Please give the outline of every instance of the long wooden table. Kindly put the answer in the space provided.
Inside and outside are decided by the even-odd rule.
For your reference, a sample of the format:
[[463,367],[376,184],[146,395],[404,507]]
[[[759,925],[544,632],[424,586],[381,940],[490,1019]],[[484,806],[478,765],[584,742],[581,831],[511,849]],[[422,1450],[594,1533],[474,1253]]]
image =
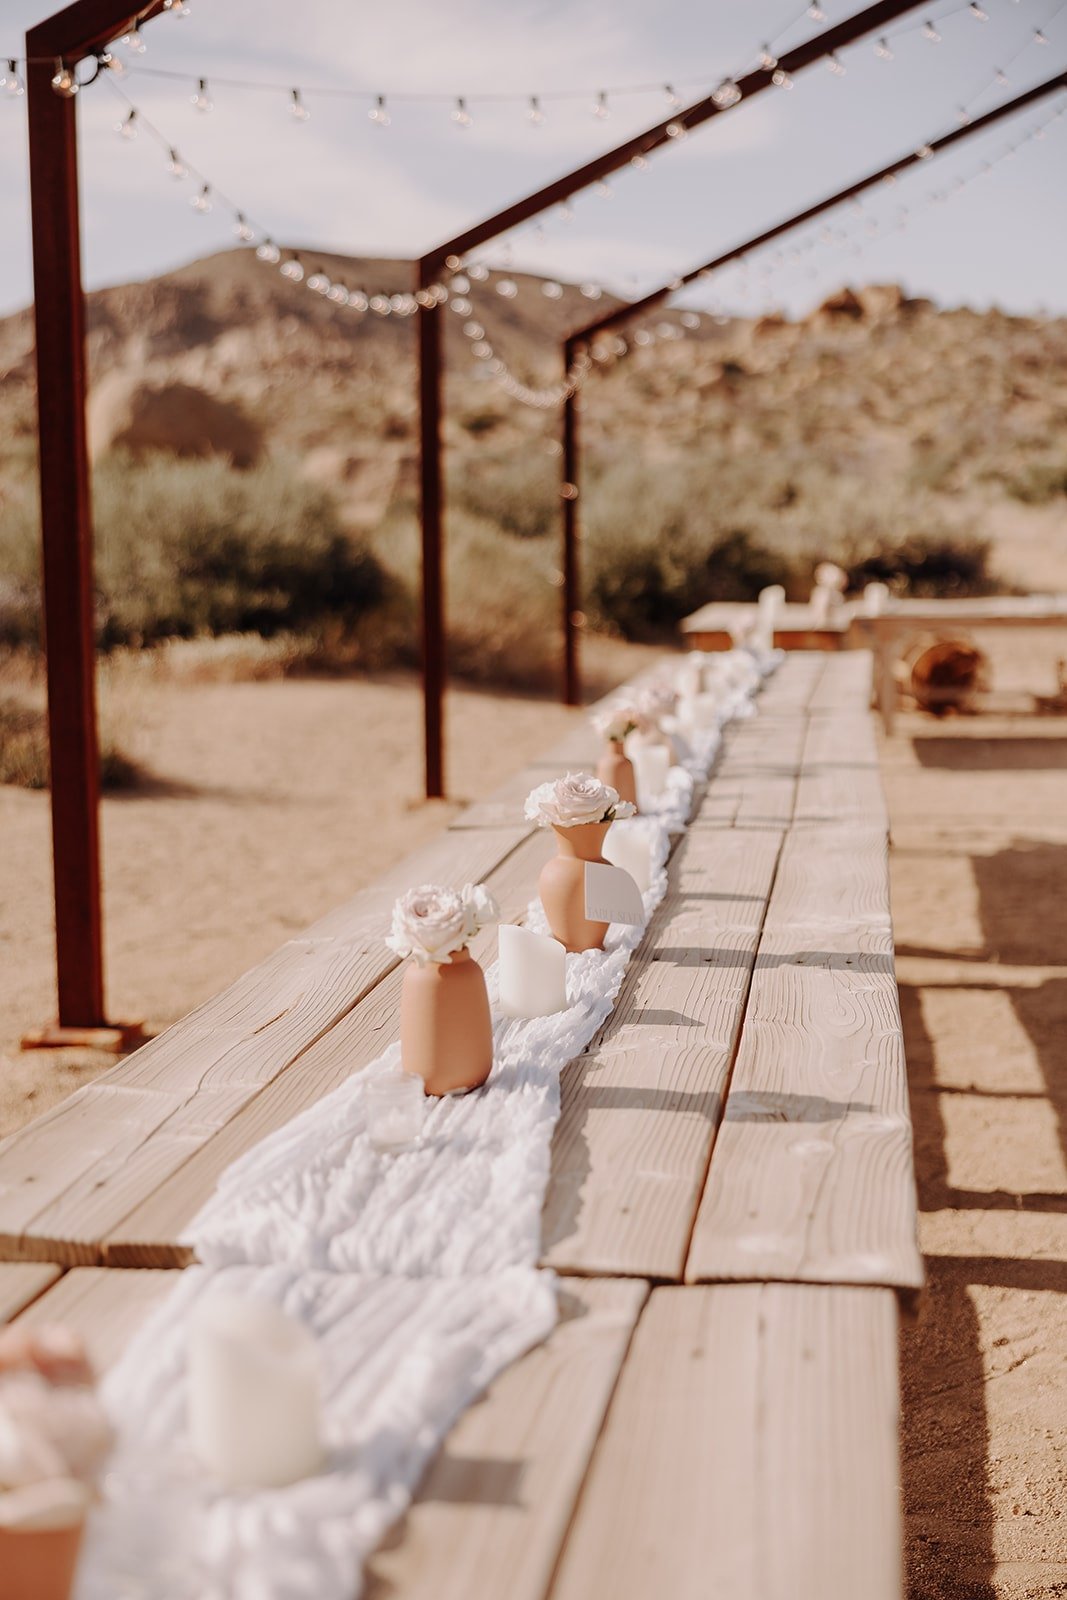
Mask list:
[[[765,688],[758,717],[736,725],[670,867],[670,888],[633,959],[612,1017],[565,1074],[545,1209],[543,1261],[561,1273],[561,1322],[547,1342],[505,1373],[453,1430],[397,1540],[374,1559],[370,1594],[400,1600],[473,1600],[717,1595],[746,1600],[899,1600],[901,1588],[897,1448],[896,1297],[921,1285],[907,1099],[887,893],[886,816],[869,713],[869,656],[792,657]],[[394,894],[412,881],[487,878],[508,916],[521,914],[551,843],[518,819],[530,785],[595,754],[585,728],[461,818],[445,836],[314,926],[197,1012],[0,1147],[0,1307],[0,1314],[73,1321],[105,1364],[189,1257],[180,1234],[227,1163],[377,1055],[395,1034],[400,969],[380,940]]]

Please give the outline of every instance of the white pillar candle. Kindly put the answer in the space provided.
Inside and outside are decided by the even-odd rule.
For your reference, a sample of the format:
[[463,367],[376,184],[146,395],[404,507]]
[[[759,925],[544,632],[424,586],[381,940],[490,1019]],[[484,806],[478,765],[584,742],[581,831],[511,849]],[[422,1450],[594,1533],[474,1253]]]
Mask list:
[[318,1351],[312,1334],[299,1322],[266,1301],[217,1292],[196,1308],[191,1321],[188,1360],[188,1415],[190,1442],[195,1454],[214,1479],[230,1487],[278,1487],[315,1474],[322,1467]]
[[629,873],[643,894],[651,885],[651,842],[647,828],[637,819],[622,819],[613,823],[608,831],[603,849],[604,858],[614,865]]
[[757,625],[755,641],[759,647],[768,650],[772,649],[774,644],[774,630],[781,613],[781,608],[785,600],[785,589],[780,585],[770,585],[760,591],[757,603]]
[[565,948],[558,940],[512,924],[502,924],[498,931],[498,952],[499,1009],[508,1017],[536,1017],[549,1015],[567,1009]]
[[670,766],[670,752],[663,744],[642,744],[634,748],[630,758],[634,767],[639,809],[646,809],[657,801],[664,791]]
[[368,1079],[364,1087],[364,1110],[368,1137],[373,1148],[381,1154],[396,1154],[415,1145],[421,1136],[425,1107],[425,1085],[422,1077],[402,1071],[390,1071]]
[[888,586],[882,582],[875,581],[867,584],[863,592],[863,609],[865,614],[869,616],[875,616],[883,614],[887,610],[890,593]]

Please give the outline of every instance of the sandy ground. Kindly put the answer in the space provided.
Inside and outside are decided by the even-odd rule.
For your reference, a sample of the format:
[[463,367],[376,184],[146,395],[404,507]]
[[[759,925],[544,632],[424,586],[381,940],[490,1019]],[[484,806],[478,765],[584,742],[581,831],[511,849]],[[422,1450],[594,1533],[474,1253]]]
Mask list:
[[[995,714],[943,722],[906,714],[882,752],[894,834],[893,885],[901,997],[912,1089],[922,1230],[930,1282],[903,1337],[904,1481],[911,1600],[1046,1600],[1067,1595],[1067,1178],[1067,721],[1004,714],[1026,703],[1018,692]],[[451,706],[453,805],[419,803],[419,705],[411,680],[138,686],[134,751],[156,776],[149,791],[103,805],[111,1014],[165,1025],[443,826],[461,800],[492,786],[558,736],[578,714],[544,702],[457,692]],[[87,1054],[19,1055],[18,1035],[52,1014],[49,836],[45,796],[0,790],[0,1128],[12,1129],[108,1064]],[[1044,632],[1029,645],[1016,636],[993,651],[998,689],[1051,691],[1055,655],[1067,655],[1067,637]],[[617,658],[619,677],[636,662]]]

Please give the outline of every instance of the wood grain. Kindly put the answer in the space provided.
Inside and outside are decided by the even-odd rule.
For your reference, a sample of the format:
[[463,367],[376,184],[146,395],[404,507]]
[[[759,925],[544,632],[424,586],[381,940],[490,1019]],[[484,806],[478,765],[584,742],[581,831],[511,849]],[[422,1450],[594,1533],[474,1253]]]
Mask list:
[[[383,1052],[397,1037],[398,1011],[403,969],[398,966],[355,1008],[273,1080],[171,1174],[138,1201],[128,1214],[116,1220],[102,1241],[103,1259],[112,1266],[181,1266],[193,1259],[190,1250],[179,1242],[186,1225],[208,1199],[222,1171],[246,1151],[328,1093]],[[551,838],[541,829],[523,842],[488,878],[506,921],[521,917],[535,891],[537,875],[554,848]],[[475,957],[487,965],[496,959],[497,930],[486,929],[471,946]]]
[[455,884],[492,876],[525,843],[533,861],[542,845],[530,845],[531,830],[525,825],[443,836],[377,884],[285,946],[190,1017],[0,1145],[0,1256],[80,1265],[102,1260],[102,1239],[221,1130],[272,1081],[329,1031],[398,965],[382,941],[397,888],[426,879]]
[[756,961],[740,1047],[686,1266],[686,1280],[784,1280],[919,1287],[923,1276],[916,1238],[916,1207],[904,1052],[894,968],[884,833],[852,824],[793,830],[787,837]]
[[716,1287],[654,1289],[635,1334],[550,1595],[551,1599],[684,1600],[901,1600],[901,1527],[898,1484],[896,1304],[889,1290],[782,1285]]
[[567,1068],[562,1079],[562,1112],[553,1141],[551,1174],[543,1220],[544,1262],[566,1272],[679,1279],[747,996],[750,973],[780,844],[777,833],[693,830],[684,838],[671,865],[671,884],[628,971],[614,1011],[588,1050]]
[[482,1402],[465,1413],[454,1428],[422,1484],[406,1522],[370,1565],[363,1600],[470,1600],[478,1595],[488,1600],[543,1600],[647,1287],[643,1282],[563,1280],[559,1283],[561,1320],[547,1341],[498,1377]]
[[0,1324],[8,1322],[55,1283],[61,1274],[61,1267],[46,1263],[10,1263],[0,1265]]
[[116,1361],[142,1321],[175,1283],[178,1274],[162,1271],[123,1272],[99,1268],[78,1268],[66,1273],[58,1283],[24,1312],[19,1320],[28,1324],[63,1323],[80,1333],[85,1340],[91,1362],[98,1373],[102,1373]]

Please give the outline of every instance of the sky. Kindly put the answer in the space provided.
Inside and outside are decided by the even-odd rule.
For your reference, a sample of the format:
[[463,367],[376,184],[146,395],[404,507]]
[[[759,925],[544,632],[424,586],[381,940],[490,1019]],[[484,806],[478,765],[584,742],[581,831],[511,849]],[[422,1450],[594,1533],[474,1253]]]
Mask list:
[[[147,277],[235,243],[232,212],[219,202],[204,216],[190,207],[193,186],[168,175],[166,153],[143,131],[131,141],[116,134],[130,103],[254,223],[282,244],[365,255],[412,256],[664,117],[668,83],[688,103],[754,66],[765,44],[776,54],[861,8],[859,0],[822,0],[827,22],[810,19],[798,0],[420,0],[374,8],[360,0],[189,0],[187,17],[166,14],[144,27],[144,56],[115,47],[130,69],[116,85],[105,76],[78,95],[85,279],[88,288]],[[623,170],[605,192],[590,192],[482,253],[488,264],[594,281],[628,297],[648,290],[958,125],[959,107],[977,114],[1067,67],[1067,0],[979,0],[980,17],[962,0],[923,5],[889,28],[890,61],[867,38],[841,54],[841,75],[816,63],[793,83],[743,102],[652,158],[647,171]],[[1067,103],[1062,92],[961,144],[807,231],[803,256],[770,251],[689,291],[688,303],[723,310],[783,309],[796,314],[845,282],[897,282],[942,304],[1067,313],[1067,114],[1002,160],[1005,150]],[[0,314],[31,299],[24,100],[0,94]],[[56,8],[38,0],[0,0],[0,56],[22,55],[24,29]],[[214,106],[205,114],[190,103],[202,76]],[[390,125],[378,127],[367,114],[383,93]],[[308,121],[291,116],[291,86],[300,87]],[[228,77],[278,85],[269,91],[225,86]],[[451,120],[461,94],[473,119],[467,128]],[[544,121],[529,122],[529,96],[538,95]],[[936,43],[922,33],[926,18],[935,18]],[[608,117],[593,114],[603,88]]]

